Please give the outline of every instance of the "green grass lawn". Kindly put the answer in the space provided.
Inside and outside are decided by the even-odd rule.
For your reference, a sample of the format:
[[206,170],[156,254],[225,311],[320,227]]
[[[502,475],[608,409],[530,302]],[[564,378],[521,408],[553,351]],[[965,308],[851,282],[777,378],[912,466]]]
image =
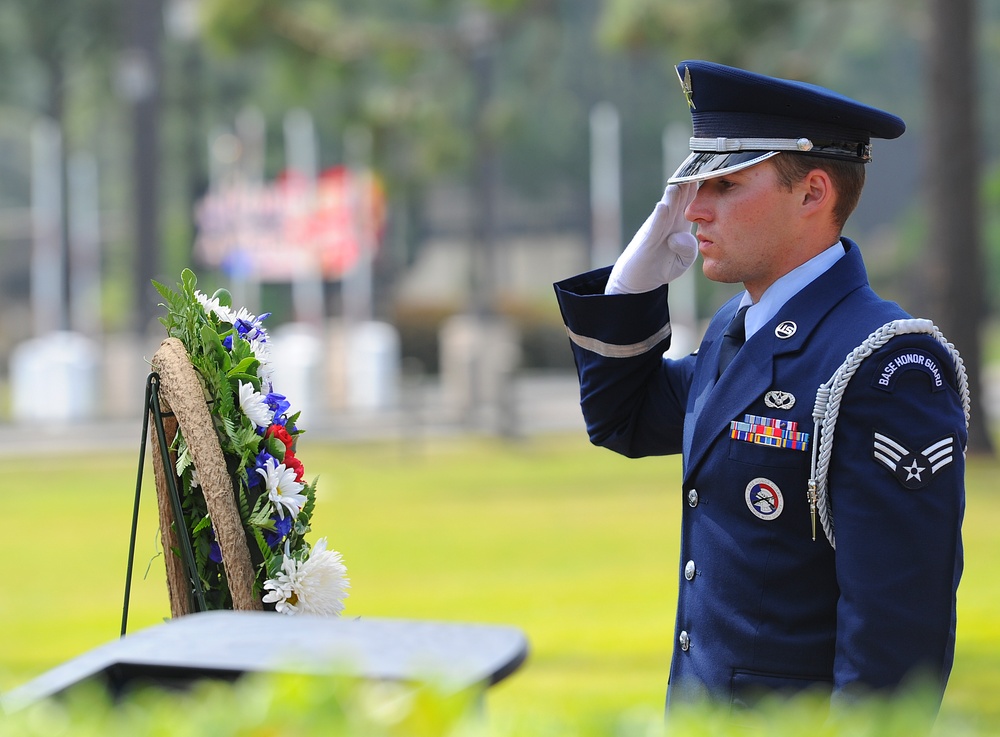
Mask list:
[[[321,478],[313,538],[325,535],[344,556],[353,585],[345,616],[411,618],[512,624],[526,631],[532,651],[522,670],[490,691],[488,702],[492,714],[550,713],[583,716],[639,710],[655,713],[662,709],[671,647],[679,520],[679,458],[628,460],[595,448],[578,436],[548,436],[513,442],[474,439],[426,440],[419,444],[335,445],[312,441],[306,434],[299,445],[308,476]],[[0,689],[9,688],[118,635],[137,454],[110,452],[96,455],[20,457],[8,464],[4,535],[0,536],[0,559],[7,560],[8,576],[0,602]],[[998,463],[971,461],[966,529],[967,568],[961,589],[958,656],[941,716],[979,727],[985,733],[1000,733],[1000,583],[992,568],[1000,557]],[[158,556],[153,485],[146,479],[130,620],[131,632],[169,616],[162,561]]]

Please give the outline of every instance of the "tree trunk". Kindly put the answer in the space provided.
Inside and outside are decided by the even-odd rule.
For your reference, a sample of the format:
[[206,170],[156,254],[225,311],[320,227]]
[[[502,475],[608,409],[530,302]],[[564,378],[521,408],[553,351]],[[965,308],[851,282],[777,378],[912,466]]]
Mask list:
[[984,278],[985,270],[981,239],[979,140],[974,0],[930,0],[928,59],[928,143],[927,192],[930,217],[929,234],[934,272],[932,276],[939,308],[936,313],[942,332],[958,347],[967,367],[972,403],[972,414],[968,448],[971,453],[993,454],[993,445],[982,399],[982,328],[986,314]]
[[136,332],[145,333],[155,319],[157,300],[149,280],[163,277],[158,273],[159,239],[159,179],[160,175],[159,124],[162,77],[160,48],[162,32],[162,0],[134,0],[127,5],[126,30],[126,63],[130,65],[131,84],[126,91],[132,114],[132,175],[134,231],[135,325]]

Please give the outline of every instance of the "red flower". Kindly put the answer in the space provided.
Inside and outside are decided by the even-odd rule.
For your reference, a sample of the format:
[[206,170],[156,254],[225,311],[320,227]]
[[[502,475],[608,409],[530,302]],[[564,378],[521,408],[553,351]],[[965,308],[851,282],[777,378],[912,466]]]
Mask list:
[[288,450],[285,455],[284,461],[283,462],[286,468],[292,469],[295,473],[295,479],[297,482],[304,483],[304,468],[302,463],[297,459],[292,451]]
[[[294,441],[292,437],[283,425],[275,424],[271,424],[268,428],[265,434],[265,437],[274,437],[284,444],[286,451],[291,451]],[[286,461],[286,466],[288,465]]]

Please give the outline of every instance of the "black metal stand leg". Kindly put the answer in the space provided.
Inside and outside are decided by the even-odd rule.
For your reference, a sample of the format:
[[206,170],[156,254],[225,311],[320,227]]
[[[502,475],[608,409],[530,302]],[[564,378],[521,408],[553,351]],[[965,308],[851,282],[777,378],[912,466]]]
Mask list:
[[154,420],[157,436],[157,444],[163,464],[181,555],[186,575],[191,585],[193,597],[192,608],[195,612],[207,610],[200,578],[198,574],[190,537],[184,521],[183,511],[170,458],[158,395],[159,379],[158,374],[152,373],[147,378],[136,486],[133,511],[121,625],[121,637],[126,635],[129,607],[143,472],[150,416]]
[[153,378],[154,374],[150,374],[146,383],[141,439],[131,530],[121,625],[121,637],[125,636],[127,629],[127,622],[130,598],[138,520],[142,480],[144,469],[144,462],[148,433],[148,424],[151,407],[151,398]]

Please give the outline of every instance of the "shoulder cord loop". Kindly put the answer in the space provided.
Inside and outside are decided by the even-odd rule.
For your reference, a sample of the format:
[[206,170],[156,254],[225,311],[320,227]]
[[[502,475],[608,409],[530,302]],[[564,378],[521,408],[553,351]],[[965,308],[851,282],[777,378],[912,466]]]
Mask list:
[[891,321],[876,330],[846,357],[845,361],[833,374],[830,379],[818,388],[813,413],[814,428],[809,495],[810,505],[814,516],[818,512],[823,531],[831,546],[836,549],[834,526],[827,485],[827,478],[832,455],[834,435],[842,399],[849,382],[860,366],[863,360],[882,347],[894,336],[909,334],[928,334],[935,338],[950,355],[955,369],[958,392],[961,399],[967,428],[970,420],[970,402],[967,377],[963,360],[953,344],[947,341],[939,329],[929,320],[912,318]]

